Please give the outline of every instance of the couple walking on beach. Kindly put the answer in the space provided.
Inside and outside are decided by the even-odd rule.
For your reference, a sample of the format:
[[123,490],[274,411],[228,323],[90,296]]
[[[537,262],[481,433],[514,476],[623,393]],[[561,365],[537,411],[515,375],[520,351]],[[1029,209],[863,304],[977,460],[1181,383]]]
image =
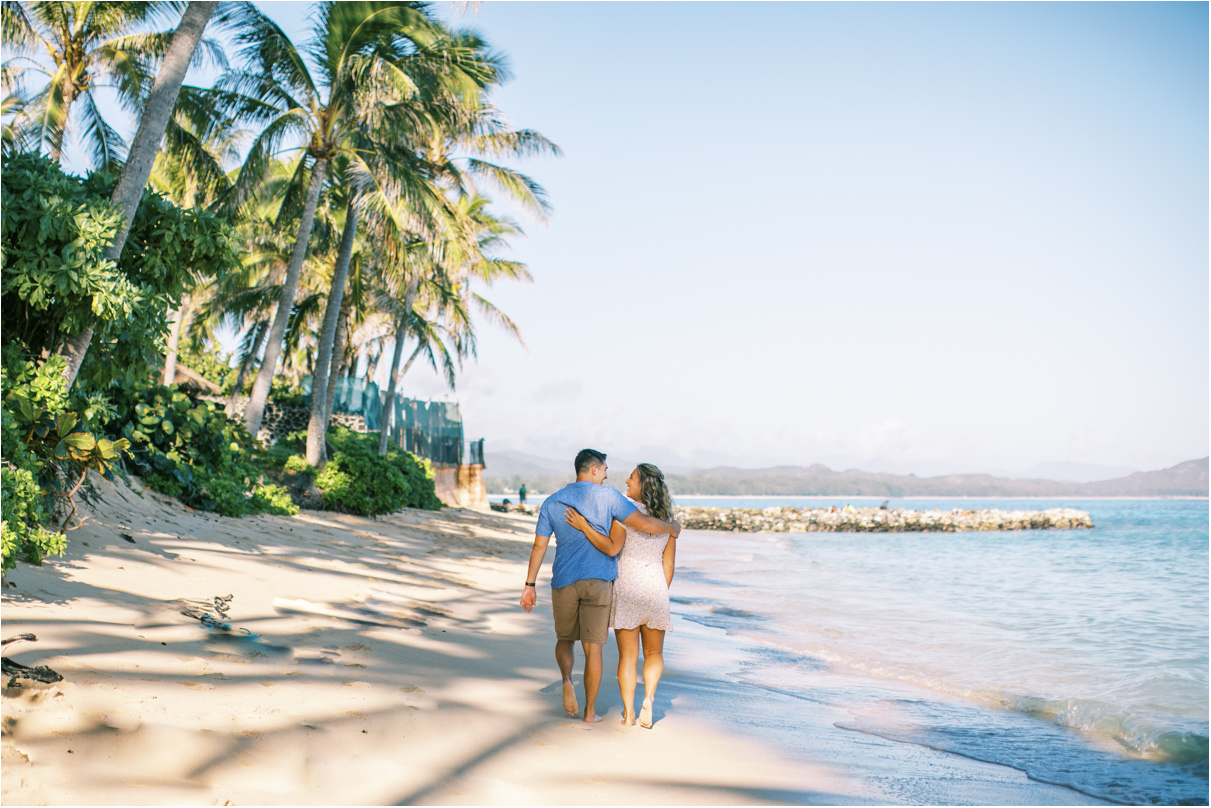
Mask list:
[[562,677],[563,707],[570,717],[581,717],[572,677],[575,643],[580,641],[584,652],[584,722],[599,722],[595,707],[602,671],[602,649],[613,627],[619,654],[618,681],[623,703],[623,725],[635,725],[636,669],[641,641],[644,659],[644,697],[638,723],[650,729],[654,696],[663,668],[663,634],[671,628],[668,592],[673,576],[676,538],[681,528],[673,519],[671,499],[659,468],[642,463],[627,477],[627,497],[604,485],[608,472],[605,453],[585,448],[575,459],[576,481],[547,498],[541,508],[520,605],[528,614],[535,604],[537,579],[552,533],[556,538],[551,600],[557,638],[555,657]]

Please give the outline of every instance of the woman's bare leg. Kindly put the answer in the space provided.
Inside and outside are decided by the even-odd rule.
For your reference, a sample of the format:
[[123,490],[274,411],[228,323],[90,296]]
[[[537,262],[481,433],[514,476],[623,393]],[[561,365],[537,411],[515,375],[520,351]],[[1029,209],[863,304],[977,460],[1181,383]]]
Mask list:
[[636,671],[639,653],[639,641],[640,629],[615,629],[615,635],[619,656],[617,675],[623,707],[622,724],[633,725],[635,721],[634,701],[636,686]]
[[656,689],[663,672],[663,646],[665,630],[648,628],[646,625],[639,628],[642,638],[644,662],[643,667],[643,676],[645,688],[641,711],[639,717],[639,724],[648,729],[652,726],[652,710]]

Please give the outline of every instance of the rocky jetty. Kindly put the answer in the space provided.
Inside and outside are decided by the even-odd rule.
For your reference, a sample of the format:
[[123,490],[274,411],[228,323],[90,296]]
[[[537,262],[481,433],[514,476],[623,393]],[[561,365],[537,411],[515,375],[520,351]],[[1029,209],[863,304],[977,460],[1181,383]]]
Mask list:
[[733,509],[698,507],[676,507],[676,519],[684,529],[748,532],[939,532],[1093,528],[1088,512],[1065,508],[1055,508],[1037,511],[984,509],[978,510],[954,509],[949,511],[863,508],[851,509],[802,509],[786,507],[774,507],[762,509]]

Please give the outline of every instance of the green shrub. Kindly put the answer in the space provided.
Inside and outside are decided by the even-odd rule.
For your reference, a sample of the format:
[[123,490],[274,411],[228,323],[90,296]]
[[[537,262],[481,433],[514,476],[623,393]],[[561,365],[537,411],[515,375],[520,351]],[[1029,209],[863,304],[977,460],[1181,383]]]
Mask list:
[[260,512],[291,515],[297,514],[299,510],[292,500],[289,491],[283,487],[275,484],[266,483],[257,486],[253,490],[252,500]]
[[317,471],[314,467],[307,463],[306,459],[303,455],[297,454],[291,454],[286,460],[283,466],[284,470],[290,472],[303,473],[314,477]]
[[272,380],[268,399],[273,403],[281,406],[300,407],[304,405],[308,395],[302,389],[286,378],[278,376]]
[[184,393],[169,387],[142,382],[120,386],[114,396],[116,416],[109,426],[131,442],[131,465],[152,489],[178,498],[187,505],[229,516],[239,516],[251,513],[297,513],[297,508],[281,497],[281,489],[259,483],[260,473],[245,448],[252,443],[242,423],[230,419],[211,402],[196,402]]
[[3,570],[12,569],[19,560],[38,565],[46,554],[62,554],[66,541],[61,534],[46,529],[59,503],[70,518],[75,509],[73,496],[90,468],[111,477],[113,465],[128,445],[125,440],[111,441],[91,433],[111,408],[98,396],[69,400],[63,375],[64,359],[54,354],[40,366],[23,356],[16,344],[10,343],[3,350],[0,388],[2,417],[0,435],[3,470],[1,537]]
[[356,433],[344,427],[338,427],[328,432],[328,441],[336,451],[315,478],[316,486],[321,490],[325,509],[371,516],[391,513],[402,508],[416,508],[438,511],[442,506],[435,493],[433,473],[428,462],[396,447],[390,447],[386,456],[378,456],[378,435]]
[[2,486],[0,493],[0,509],[3,513],[0,525],[0,538],[3,570],[7,571],[16,566],[18,561],[39,565],[45,556],[62,554],[65,548],[66,540],[63,534],[47,530],[43,526],[51,516],[44,506],[44,497],[32,470],[12,468],[7,463],[0,470],[0,482]]
[[0,286],[4,316],[0,323],[0,334],[5,344],[18,343],[32,356],[55,352],[62,337],[75,335],[87,327],[95,328],[93,339],[79,374],[79,382],[102,391],[115,379],[131,381],[144,377],[161,354],[168,330],[166,313],[180,304],[181,294],[198,282],[238,266],[239,256],[230,225],[207,211],[182,209],[149,190],[144,193],[118,263],[104,257],[121,223],[121,214],[108,202],[117,177],[96,172],[84,179],[64,174],[55,162],[33,154],[18,154],[5,160],[2,176],[2,208],[3,277]]

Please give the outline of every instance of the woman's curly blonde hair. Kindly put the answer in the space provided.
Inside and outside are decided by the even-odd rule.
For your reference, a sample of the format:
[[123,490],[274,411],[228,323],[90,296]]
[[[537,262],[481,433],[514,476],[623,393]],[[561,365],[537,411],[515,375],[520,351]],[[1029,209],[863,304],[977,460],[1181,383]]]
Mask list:
[[671,521],[673,517],[673,502],[665,481],[663,472],[653,464],[641,463],[635,468],[639,475],[641,497],[649,515],[664,521]]

